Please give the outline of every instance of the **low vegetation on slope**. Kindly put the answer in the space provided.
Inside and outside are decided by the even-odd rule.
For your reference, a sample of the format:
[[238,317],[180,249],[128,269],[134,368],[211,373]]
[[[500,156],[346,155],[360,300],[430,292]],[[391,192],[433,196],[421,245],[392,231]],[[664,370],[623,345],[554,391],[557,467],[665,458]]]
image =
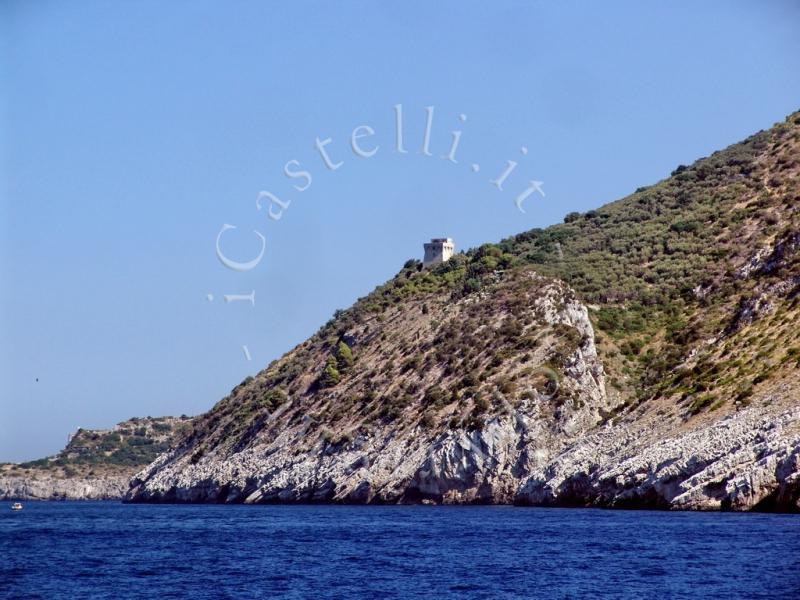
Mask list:
[[18,464],[2,465],[2,474],[17,477],[35,477],[39,475],[52,475],[58,477],[94,476],[123,473],[131,473],[153,461],[157,456],[171,447],[175,440],[184,437],[190,429],[190,417],[183,417],[136,418],[120,423],[110,430],[100,430],[78,429],[71,437],[66,447],[54,456]]
[[[225,448],[225,452],[236,452],[265,437],[275,436],[284,428],[301,426],[306,445],[313,446],[319,439],[334,447],[388,424],[399,433],[418,427],[430,432],[456,428],[481,429],[486,419],[511,412],[518,404],[539,394],[549,397],[554,418],[583,406],[585,390],[564,374],[580,350],[593,352],[593,341],[587,332],[565,322],[554,322],[551,313],[563,310],[575,297],[564,284],[539,276],[523,266],[502,273],[493,268],[471,269],[485,255],[481,249],[470,257],[461,256],[430,272],[420,272],[418,263],[411,263],[387,290],[391,301],[379,309],[372,308],[381,292],[359,302],[355,308],[341,313],[321,331],[254,378],[248,378],[210,412],[197,419],[190,443],[196,443],[193,460],[198,461],[207,450]],[[477,290],[466,293],[458,279],[450,276],[463,270],[480,283]],[[398,291],[414,287],[413,295]]]
[[679,166],[671,177],[621,200],[584,214],[570,213],[562,224],[543,230],[534,230],[503,241],[498,247],[532,265],[540,272],[567,281],[585,302],[594,304],[593,319],[609,342],[601,345],[605,364],[614,374],[610,382],[628,393],[635,403],[666,396],[678,401],[689,414],[736,403],[744,404],[772,379],[781,379],[798,366],[794,358],[800,350],[798,320],[800,279],[800,112],[778,125],[687,167]]

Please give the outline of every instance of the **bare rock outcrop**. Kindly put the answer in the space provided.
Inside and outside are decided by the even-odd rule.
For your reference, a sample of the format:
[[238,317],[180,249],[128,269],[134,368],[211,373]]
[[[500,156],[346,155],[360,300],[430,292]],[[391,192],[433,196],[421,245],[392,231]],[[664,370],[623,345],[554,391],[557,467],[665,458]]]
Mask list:
[[124,475],[101,477],[60,478],[45,474],[40,475],[22,477],[16,476],[0,476],[0,500],[118,500],[122,498],[128,488],[129,478]]
[[663,437],[625,425],[605,428],[565,450],[550,463],[533,474],[521,487],[515,499],[517,504],[686,509],[691,510],[800,510],[800,408],[794,408],[779,414],[764,415],[760,410],[750,409],[735,413],[712,424],[677,435]]
[[582,506],[692,510],[800,510],[800,409],[766,417],[753,410],[742,411],[711,425],[653,443],[652,436],[626,425],[606,427],[554,453],[562,444],[527,415],[519,413],[489,422],[483,430],[452,432],[420,445],[408,440],[374,439],[356,441],[353,445],[330,454],[323,449],[316,455],[291,456],[291,451],[263,456],[251,451],[224,461],[187,466],[175,464],[165,469],[156,464],[134,481],[128,500],[195,502],[328,502],[383,503],[431,501],[443,503],[511,503],[542,506]]

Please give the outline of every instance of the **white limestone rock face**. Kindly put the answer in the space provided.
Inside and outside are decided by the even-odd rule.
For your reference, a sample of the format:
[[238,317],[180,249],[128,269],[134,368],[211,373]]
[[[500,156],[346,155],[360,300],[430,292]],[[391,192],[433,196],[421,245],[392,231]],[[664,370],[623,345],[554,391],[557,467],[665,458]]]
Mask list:
[[800,510],[800,408],[764,418],[756,410],[743,411],[712,425],[654,443],[647,442],[645,433],[626,426],[605,428],[567,446],[528,415],[516,414],[491,421],[480,431],[453,431],[422,444],[387,438],[367,440],[332,454],[291,456],[291,451],[262,455],[252,450],[223,460],[190,465],[165,460],[166,468],[154,465],[134,479],[128,500],[145,501],[211,502],[326,502],[383,503],[431,501],[442,503],[513,503],[528,505],[623,507],[693,510]]
[[129,478],[125,476],[93,477],[75,478],[58,478],[44,474],[31,477],[5,476],[0,477],[0,500],[119,500],[123,498],[129,486]]
[[[202,460],[194,465],[166,460],[163,467],[154,465],[134,478],[128,498],[134,500],[193,502],[215,501],[236,502],[416,502],[424,499],[450,503],[474,502],[511,503],[519,484],[521,475],[529,471],[539,455],[531,451],[538,446],[536,431],[545,434],[522,413],[490,421],[481,431],[452,431],[429,439],[421,432],[403,439],[393,439],[390,433],[355,442],[337,450],[321,448],[312,453],[294,454],[291,448],[274,452],[255,449],[235,454],[223,460]],[[542,445],[541,454],[549,454],[547,445]]]
[[710,425],[675,436],[653,441],[652,432],[638,430],[628,425],[606,428],[569,447],[547,465],[533,473],[521,487],[515,499],[518,504],[687,509],[692,510],[800,510],[800,406],[775,415],[764,415],[755,408],[739,412]]

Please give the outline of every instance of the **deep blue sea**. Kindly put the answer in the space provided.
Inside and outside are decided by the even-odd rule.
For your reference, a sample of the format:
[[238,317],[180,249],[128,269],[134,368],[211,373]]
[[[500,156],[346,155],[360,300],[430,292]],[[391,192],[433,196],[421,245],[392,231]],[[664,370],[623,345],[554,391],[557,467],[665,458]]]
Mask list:
[[23,512],[11,512],[9,503],[0,503],[0,598],[648,598],[800,598],[800,515],[685,513],[499,507],[123,505],[118,503],[26,503]]

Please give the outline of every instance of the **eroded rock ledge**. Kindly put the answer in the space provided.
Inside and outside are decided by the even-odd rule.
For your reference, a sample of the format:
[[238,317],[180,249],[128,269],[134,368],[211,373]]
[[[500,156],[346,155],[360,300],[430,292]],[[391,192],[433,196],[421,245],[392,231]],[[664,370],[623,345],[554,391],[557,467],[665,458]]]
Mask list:
[[647,431],[618,427],[605,429],[568,448],[544,468],[532,474],[517,493],[515,500],[518,504],[539,505],[562,505],[699,510],[757,510],[800,511],[800,408],[794,408],[777,415],[763,416],[758,410],[752,409],[733,414],[711,425],[652,443]]
[[539,506],[584,506],[694,510],[749,510],[800,511],[800,407],[765,417],[755,410],[741,411],[711,425],[651,443],[652,434],[626,425],[607,426],[572,443],[553,455],[542,434],[523,413],[492,420],[483,431],[453,432],[417,446],[389,439],[360,441],[358,447],[335,454],[260,457],[255,453],[242,453],[222,462],[210,462],[175,470],[158,468],[170,459],[166,455],[132,481],[126,500],[136,502],[224,502],[228,503],[313,502],[380,503],[432,501],[440,503],[512,503]]

